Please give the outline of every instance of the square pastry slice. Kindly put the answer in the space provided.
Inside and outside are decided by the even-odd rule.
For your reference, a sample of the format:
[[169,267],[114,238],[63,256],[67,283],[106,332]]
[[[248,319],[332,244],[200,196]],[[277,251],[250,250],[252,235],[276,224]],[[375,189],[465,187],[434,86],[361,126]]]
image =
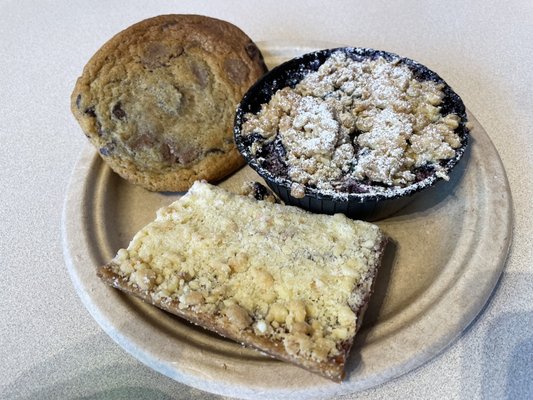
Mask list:
[[209,184],[196,182],[185,196],[157,212],[157,218],[138,232],[127,248],[119,250],[115,258],[99,269],[98,274],[108,284],[218,334],[262,351],[276,358],[290,362],[336,381],[343,380],[344,366],[368,301],[386,241],[378,227],[369,223],[351,220],[340,214],[332,216],[312,214],[294,207],[262,201],[231,193]]

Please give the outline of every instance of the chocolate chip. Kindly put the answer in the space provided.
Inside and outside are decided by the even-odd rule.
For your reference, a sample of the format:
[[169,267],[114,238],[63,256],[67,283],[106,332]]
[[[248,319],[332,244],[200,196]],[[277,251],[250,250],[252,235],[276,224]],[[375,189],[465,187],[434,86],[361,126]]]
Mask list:
[[182,46],[176,45],[172,46],[168,46],[159,42],[152,42],[147,44],[143,51],[141,58],[141,62],[147,67],[152,69],[170,65],[169,62],[172,58],[180,56],[184,50]]
[[191,147],[187,147],[178,148],[174,143],[166,142],[161,145],[160,150],[163,160],[170,164],[178,163],[184,165],[190,164],[193,161],[197,159],[199,152]]
[[81,98],[81,94],[78,94],[77,98],[76,99],[76,106],[79,111],[80,108]]
[[143,133],[139,135],[130,140],[128,144],[129,144],[130,149],[135,150],[140,150],[143,148],[149,147],[153,146],[155,142],[155,138],[149,133]]
[[230,79],[234,82],[238,84],[242,84],[247,78],[249,74],[249,67],[240,60],[236,59],[226,59],[224,63],[224,68]]
[[143,50],[142,62],[146,65],[153,68],[162,66],[166,57],[166,47],[160,43],[157,42],[153,42],[148,44]]
[[228,32],[227,29],[226,29],[218,24],[214,24],[210,21],[208,20],[204,20],[206,21],[199,21],[198,24],[200,31],[204,32],[209,35],[216,40],[224,41],[224,36],[226,36]]
[[250,42],[245,46],[245,50],[246,52],[250,58],[250,59],[254,60],[258,57],[259,53],[259,49],[257,47],[254,43]]
[[84,112],[87,115],[91,117],[96,118],[96,115],[94,106],[93,106],[86,108]]
[[162,157],[164,161],[170,164],[174,164],[176,161],[175,150],[172,144],[171,144],[167,142],[161,144],[160,148],[160,152]]
[[209,82],[209,73],[205,66],[202,66],[197,63],[193,63],[191,67],[191,70],[196,79],[197,82],[203,90],[206,88]]
[[97,120],[96,123],[96,128],[99,136],[101,137],[106,135],[106,131],[103,128],[100,122],[100,121]]
[[104,156],[109,156],[116,148],[116,143],[112,142],[108,142],[104,147],[100,148],[100,154],[102,154]]
[[112,110],[112,114],[118,119],[121,120],[125,119],[126,115],[125,111],[123,110],[121,106],[121,102],[117,102],[119,103],[116,103]]
[[197,157],[199,153],[195,150],[191,148],[185,148],[180,150],[177,154],[177,160],[180,164],[185,165],[189,164],[194,161]]

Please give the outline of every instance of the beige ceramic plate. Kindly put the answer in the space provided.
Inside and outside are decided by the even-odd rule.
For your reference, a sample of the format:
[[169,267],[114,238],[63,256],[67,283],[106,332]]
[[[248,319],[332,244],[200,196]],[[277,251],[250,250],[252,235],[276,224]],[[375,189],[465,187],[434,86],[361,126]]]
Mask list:
[[[348,363],[346,380],[339,385],[288,364],[277,361],[218,337],[102,284],[96,276],[96,267],[110,260],[119,248],[126,246],[136,231],[155,217],[155,210],[179,198],[178,194],[152,193],[129,184],[110,171],[88,144],[74,170],[65,204],[63,218],[63,243],[66,262],[76,289],[89,311],[107,333],[127,351],[150,367],[181,382],[211,392],[244,398],[313,398],[353,392],[379,384],[405,373],[429,360],[440,352],[464,330],[480,311],[492,292],[504,266],[511,238],[512,224],[512,205],[506,174],[496,151],[482,126],[469,114],[473,127],[471,143],[450,182],[435,186],[392,217],[378,223],[391,239],[373,297]],[[260,44],[270,67],[294,56],[315,50],[317,46],[274,45],[269,42]],[[257,179],[255,172],[246,167],[219,185],[235,190],[244,179]]]

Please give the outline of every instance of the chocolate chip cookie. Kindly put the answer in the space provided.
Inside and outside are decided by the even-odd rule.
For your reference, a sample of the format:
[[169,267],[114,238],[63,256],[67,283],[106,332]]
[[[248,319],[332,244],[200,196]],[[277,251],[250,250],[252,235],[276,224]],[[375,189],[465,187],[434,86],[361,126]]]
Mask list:
[[71,98],[72,111],[86,135],[104,160],[114,171],[129,181],[154,191],[185,191],[197,180],[217,181],[239,168],[244,162],[234,144],[232,130],[236,105],[250,86],[267,71],[260,51],[250,38],[238,28],[227,22],[199,15],[164,15],[142,21],[115,35],[91,58],[78,79]]

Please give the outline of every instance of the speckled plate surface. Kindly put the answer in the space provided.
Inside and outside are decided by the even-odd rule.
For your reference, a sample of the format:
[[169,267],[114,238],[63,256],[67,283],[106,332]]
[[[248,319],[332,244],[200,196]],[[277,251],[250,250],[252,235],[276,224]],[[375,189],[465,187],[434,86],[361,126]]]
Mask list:
[[[377,223],[391,239],[364,322],[351,353],[344,383],[337,384],[293,366],[273,359],[207,332],[103,284],[96,276],[96,267],[110,260],[119,248],[127,246],[134,233],[155,217],[155,211],[178,198],[179,194],[153,193],[127,183],[108,169],[90,145],[84,149],[73,173],[65,201],[62,225],[65,260],[77,292],[90,313],[108,334],[129,353],[150,367],[178,381],[211,392],[243,398],[318,398],[354,392],[383,383],[421,365],[443,350],[462,333],[480,311],[492,292],[503,269],[511,240],[513,218],[511,196],[505,172],[496,150],[480,124],[469,114],[472,123],[471,142],[451,181],[439,183],[394,215]],[[319,48],[332,47],[318,43],[312,45],[276,44],[265,42],[259,44],[270,67],[290,58]],[[247,166],[219,184],[231,190],[237,190],[243,180],[258,179],[256,173]]]

